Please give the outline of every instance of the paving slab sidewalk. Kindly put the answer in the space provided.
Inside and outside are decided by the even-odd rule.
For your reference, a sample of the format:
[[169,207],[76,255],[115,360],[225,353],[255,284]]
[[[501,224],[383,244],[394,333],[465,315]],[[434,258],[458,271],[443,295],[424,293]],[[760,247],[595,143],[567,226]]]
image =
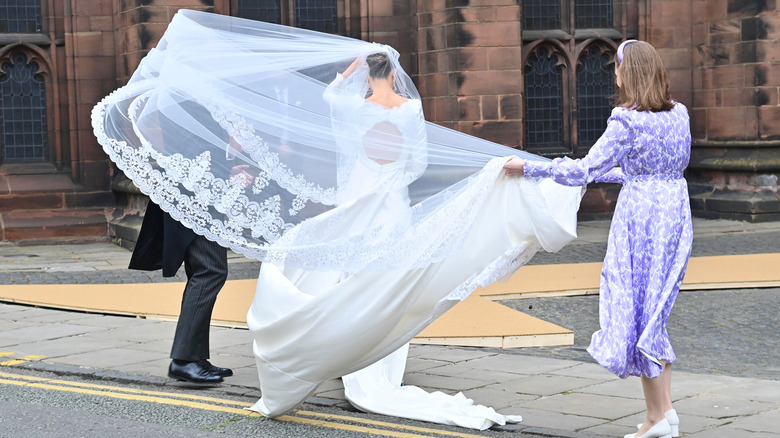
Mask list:
[[[405,383],[450,393],[461,391],[478,403],[495,407],[501,413],[522,415],[524,419],[517,430],[528,436],[578,437],[619,436],[636,431],[635,425],[643,420],[644,406],[639,378],[621,380],[594,363],[511,353],[496,349],[411,345]],[[0,362],[9,366],[159,385],[178,385],[166,378],[170,345],[176,321],[93,314],[0,303]],[[780,381],[719,375],[675,372],[673,386],[675,406],[682,420],[681,429],[685,437],[777,437],[780,423]],[[129,252],[112,244],[92,244],[37,247],[0,246],[0,273],[12,280],[27,281],[37,273],[41,281],[62,283],[74,280],[68,273],[78,273],[77,280],[85,282],[133,282],[138,277],[123,268],[129,259]],[[212,361],[219,366],[231,367],[236,374],[211,391],[255,397],[260,396],[251,344],[251,334],[246,330],[212,326]],[[698,221],[696,228],[701,240],[713,239],[704,249],[711,252],[726,237],[743,236],[765,241],[767,236],[780,236],[780,224],[755,225],[722,221]],[[577,254],[577,244],[591,254],[593,246],[604,246],[609,223],[598,222],[581,225],[580,239],[571,245],[568,260],[585,257],[584,253]],[[323,384],[309,403],[348,407],[340,381],[336,378]],[[255,263],[232,254],[231,270],[236,275],[250,278],[257,273]],[[165,281],[158,275],[147,281]],[[100,277],[80,273],[102,273]]]

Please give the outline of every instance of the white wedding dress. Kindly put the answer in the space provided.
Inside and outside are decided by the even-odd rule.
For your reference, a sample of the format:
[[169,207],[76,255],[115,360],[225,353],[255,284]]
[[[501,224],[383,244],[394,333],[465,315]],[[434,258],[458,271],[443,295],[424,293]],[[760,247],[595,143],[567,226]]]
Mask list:
[[[452,396],[439,392],[429,393],[415,386],[401,386],[410,339],[436,317],[477,288],[514,271],[540,249],[556,250],[574,236],[575,217],[555,217],[556,210],[569,215],[572,210],[559,207],[579,203],[579,191],[548,182],[506,177],[502,170],[504,159],[492,160],[474,179],[470,189],[449,201],[449,213],[484,203],[458,254],[424,268],[351,273],[289,269],[268,263],[262,265],[255,297],[246,319],[255,337],[254,346],[263,397],[251,408],[268,416],[280,415],[305,400],[323,380],[342,376],[346,398],[355,406],[364,411],[479,429],[521,420],[520,416],[505,416],[488,407],[476,404],[461,393]],[[412,151],[419,150],[405,140],[417,141],[423,111],[419,100],[410,100],[396,108],[384,108],[353,95],[339,94],[340,76],[324,92],[336,111],[345,110],[353,112],[352,125],[333,129],[355,129],[365,144],[351,160],[339,194],[343,203],[337,208],[298,225],[299,234],[325,226],[334,215],[345,233],[358,233],[385,222],[403,223],[411,213],[405,172]],[[360,152],[370,147],[371,130],[378,126],[401,132],[397,156],[381,164]],[[542,219],[557,218],[541,227]]]
[[[561,186],[551,181],[506,177],[502,169],[508,154],[530,160],[546,159],[424,121],[420,95],[392,47],[339,36],[210,13],[180,9],[156,47],[144,58],[128,83],[101,100],[92,110],[93,133],[113,162],[149,198],[183,225],[233,251],[263,262],[247,323],[253,333],[262,397],[253,408],[269,416],[279,416],[305,400],[324,381],[343,376],[347,398],[359,408],[369,411],[479,428],[511,420],[460,395],[451,397],[401,385],[407,343],[431,322],[476,289],[513,273],[538,250],[556,251],[574,238],[581,188]],[[370,84],[367,56],[384,53],[392,65],[394,92],[408,100],[393,109],[365,101]],[[358,59],[365,61],[341,84],[330,80]],[[280,98],[279,84],[290,92]]]
[[[429,401],[412,404],[401,393],[416,391],[399,385],[400,365],[383,368],[388,363],[400,364],[403,358],[398,356],[376,364],[377,369],[355,372],[398,350],[438,316],[479,286],[485,286],[513,272],[540,249],[556,250],[575,237],[575,217],[556,217],[556,213],[568,213],[567,208],[555,209],[554,205],[579,202],[579,193],[546,180],[536,181],[504,176],[502,159],[496,159],[485,168],[471,196],[453,199],[453,207],[467,209],[486,193],[477,221],[466,236],[459,254],[427,267],[402,271],[365,271],[346,276],[336,273],[293,270],[289,273],[268,263],[262,266],[253,303],[247,315],[247,323],[254,336],[254,347],[263,397],[251,408],[268,416],[281,415],[305,400],[325,380],[345,376],[345,390],[350,400],[363,409],[393,415],[461,425],[480,429],[493,423],[502,424],[506,419],[486,408],[468,409],[469,401],[459,405],[454,398],[450,403],[459,409],[451,409],[445,404],[432,415],[428,415]],[[358,210],[370,213],[384,208],[384,197],[370,197]],[[392,403],[387,391],[399,396]],[[371,383],[363,388],[363,375]],[[391,377],[382,382],[383,374]]]

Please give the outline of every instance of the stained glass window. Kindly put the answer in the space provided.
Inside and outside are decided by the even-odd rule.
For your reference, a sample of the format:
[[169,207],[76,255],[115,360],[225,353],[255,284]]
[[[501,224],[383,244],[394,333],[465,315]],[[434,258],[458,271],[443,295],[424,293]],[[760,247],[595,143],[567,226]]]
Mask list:
[[614,72],[610,62],[610,57],[594,46],[584,51],[578,64],[577,73],[577,90],[578,118],[578,145],[586,147],[578,149],[578,153],[586,153],[588,148],[594,144],[604,131],[606,127],[606,122],[611,113],[611,99],[614,93]]
[[42,32],[41,25],[42,22],[40,2],[31,0],[0,0],[0,33],[38,33]]
[[[297,27],[329,33],[338,33],[338,27],[337,0],[237,0],[238,6],[236,15],[240,17],[279,24],[293,25]],[[294,22],[289,21],[286,11],[294,10]]]
[[561,29],[561,5],[559,0],[524,0],[522,3],[522,13],[524,30],[536,30]]
[[613,0],[575,0],[575,27],[579,29],[594,28],[611,28],[613,25]]
[[329,33],[337,33],[338,29],[337,8],[335,0],[296,0],[296,27],[299,27]]
[[41,75],[36,75],[39,66],[35,63],[28,63],[25,54],[17,53],[12,56],[11,61],[3,64],[2,68],[3,74],[0,78],[0,141],[2,145],[3,162],[9,163],[38,162],[47,161],[47,133],[45,83]]
[[279,24],[282,24],[281,7],[279,0],[262,1],[252,0],[239,0],[238,5],[238,11],[237,16],[244,18],[261,21]]
[[526,121],[525,142],[526,147],[540,152],[545,148],[558,149],[563,145],[563,108],[562,71],[556,55],[550,54],[546,48],[539,48],[529,59],[524,71],[525,87],[525,117]]
[[[626,21],[626,3],[613,0],[523,0],[520,4],[522,11],[524,45],[547,48],[531,53],[527,59],[524,73],[525,113],[525,148],[534,152],[552,155],[566,153],[578,157],[584,156],[603,133],[611,110],[615,88],[614,73],[611,61],[612,51],[609,46],[616,45],[619,39],[630,37],[635,28],[635,23],[622,31],[615,27],[615,22]],[[581,53],[579,47],[589,43]]]

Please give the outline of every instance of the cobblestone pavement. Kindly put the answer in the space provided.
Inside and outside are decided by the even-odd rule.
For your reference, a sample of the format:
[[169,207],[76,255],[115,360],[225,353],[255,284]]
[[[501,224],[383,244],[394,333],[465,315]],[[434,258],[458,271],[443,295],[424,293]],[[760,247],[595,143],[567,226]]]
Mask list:
[[[675,365],[677,370],[699,373],[713,373],[722,375],[780,380],[780,288],[723,290],[681,291],[669,321],[668,331],[678,359]],[[598,295],[583,296],[540,298],[502,301],[507,306],[574,331],[574,346],[527,348],[516,350],[517,353],[593,362],[586,350],[592,333],[599,329],[598,318]],[[768,227],[750,232],[738,231],[701,230],[694,238],[692,257],[771,253],[780,252],[780,230]],[[601,262],[606,252],[606,242],[575,241],[557,253],[537,253],[529,264],[551,264]]]
[[[780,288],[758,289],[683,291],[679,294],[667,327],[677,359],[674,365],[676,370],[697,373],[780,380]],[[541,347],[510,350],[518,354],[594,362],[586,349],[589,344],[591,334],[598,329],[598,295],[585,296],[534,298],[505,301],[502,304],[574,331],[574,345],[563,347]]]
[[[743,232],[712,235],[703,235],[695,236],[692,249],[692,257],[770,253],[780,252],[780,229],[760,232]],[[529,263],[529,265],[602,262],[607,248],[606,242],[598,242],[592,243],[588,242],[578,243],[574,243],[566,246],[557,253],[537,253]]]
[[[37,268],[32,262],[39,256],[35,254],[38,247],[4,247],[0,259],[5,262],[20,262],[20,269],[0,268],[0,285],[5,284],[110,284],[164,282],[181,282],[187,280],[182,268],[175,277],[163,278],[159,271],[148,272],[128,270],[123,266],[83,269],[79,260],[68,261],[65,253],[62,266]],[[739,233],[730,233],[707,236],[697,236],[694,240],[692,257],[723,255],[731,255],[780,252],[780,229],[761,232]],[[606,251],[606,242],[582,242],[576,241],[557,253],[539,252],[529,263],[529,265],[602,262]],[[234,254],[230,257],[229,280],[255,278],[259,271],[260,263]],[[126,252],[129,261],[129,252],[118,247],[117,252]],[[103,248],[106,244],[94,245]]]
[[[5,272],[0,272],[0,285],[19,284],[114,284],[168,282],[187,282],[183,267],[172,277],[162,277],[160,271],[138,271],[121,268],[106,270],[61,270],[57,271],[25,270]],[[259,272],[260,263],[255,261],[231,260],[229,264],[229,271],[228,280],[247,279],[256,278]]]

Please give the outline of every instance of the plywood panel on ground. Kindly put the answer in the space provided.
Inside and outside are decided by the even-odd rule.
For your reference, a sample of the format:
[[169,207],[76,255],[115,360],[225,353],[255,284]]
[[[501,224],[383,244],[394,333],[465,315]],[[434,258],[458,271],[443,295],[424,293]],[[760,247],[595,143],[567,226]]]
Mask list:
[[[549,345],[572,345],[573,333],[569,330],[538,319],[491,301],[540,296],[572,295],[598,293],[601,263],[538,265],[521,267],[508,281],[493,284],[460,303],[420,333],[414,342],[444,345],[485,346],[504,348]],[[150,318],[176,319],[178,315],[184,283],[146,283],[142,284],[0,285],[0,301],[91,312],[128,315]],[[691,258],[682,289],[742,288],[747,287],[780,287],[780,254],[754,254],[750,255],[704,257]],[[214,324],[246,328],[246,313],[254,296],[256,280],[233,280],[227,282],[219,296],[213,314]]]
[[[505,282],[497,282],[484,289],[477,291],[478,295],[494,300],[498,300],[548,296],[594,294],[598,292],[602,263],[582,263],[578,264],[532,265],[522,267]],[[700,290],[757,287],[780,287],[780,252],[770,254],[760,254],[696,257],[689,260],[687,272],[682,285],[682,290]]]

